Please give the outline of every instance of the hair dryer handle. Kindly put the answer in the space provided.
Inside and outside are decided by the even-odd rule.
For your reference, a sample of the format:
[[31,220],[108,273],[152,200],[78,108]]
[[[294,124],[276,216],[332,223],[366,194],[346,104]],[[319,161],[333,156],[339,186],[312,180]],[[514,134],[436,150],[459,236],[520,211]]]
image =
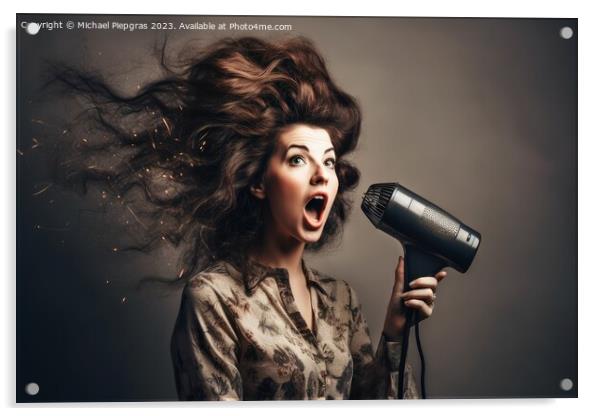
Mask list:
[[[419,277],[434,276],[442,269],[448,265],[437,257],[427,253],[415,245],[409,244],[403,244],[405,253],[404,260],[404,292],[411,290],[409,283]],[[408,319],[410,326],[414,326],[414,314],[410,313]],[[404,307],[402,303],[402,308]]]

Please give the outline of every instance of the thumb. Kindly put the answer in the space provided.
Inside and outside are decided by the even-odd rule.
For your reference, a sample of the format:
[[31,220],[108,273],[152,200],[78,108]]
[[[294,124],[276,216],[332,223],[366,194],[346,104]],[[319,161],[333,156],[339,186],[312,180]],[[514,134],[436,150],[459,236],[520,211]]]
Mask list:
[[403,256],[399,256],[399,258],[397,266],[395,272],[395,281],[394,290],[395,292],[399,291],[403,291],[404,287],[404,281],[405,277],[404,272],[404,258]]

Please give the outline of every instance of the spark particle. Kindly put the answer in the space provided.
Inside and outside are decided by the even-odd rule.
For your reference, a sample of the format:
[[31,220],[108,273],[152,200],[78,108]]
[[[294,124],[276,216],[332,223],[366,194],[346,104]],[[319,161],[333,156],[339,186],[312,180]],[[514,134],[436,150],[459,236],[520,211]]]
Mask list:
[[50,227],[39,225],[35,225],[34,229],[38,230],[57,231],[68,231],[69,229],[68,224],[65,224],[68,226],[64,227]]
[[162,121],[165,126],[168,133],[171,136],[172,133],[171,128],[166,119],[164,118],[166,117],[162,117]]
[[123,304],[127,303],[127,297],[123,297],[121,300],[122,305]]
[[143,228],[147,229],[147,227],[138,217],[130,207],[129,205],[126,205],[126,207],[134,217],[137,222],[141,225],[143,226]]
[[32,194],[34,196],[40,195],[41,194],[47,190],[52,186],[52,184],[48,184],[40,190]]

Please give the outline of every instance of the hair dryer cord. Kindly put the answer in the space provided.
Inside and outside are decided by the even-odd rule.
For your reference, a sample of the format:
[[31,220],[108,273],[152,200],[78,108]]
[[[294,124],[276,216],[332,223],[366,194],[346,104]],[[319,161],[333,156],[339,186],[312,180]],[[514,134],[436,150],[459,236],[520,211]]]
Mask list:
[[[404,397],[405,361],[406,362],[411,325],[414,317],[414,310],[409,315],[404,332],[404,337],[402,341],[402,348],[399,366],[398,379],[398,393],[399,399],[403,399]],[[425,359],[421,345],[419,330],[419,323],[415,323],[415,335],[417,347],[421,361],[421,391],[422,399],[426,399],[425,375],[426,371]]]
[[419,331],[419,322],[415,326],[415,335],[417,347],[421,361],[421,385],[422,399],[426,399],[425,376],[426,368],[424,356],[421,345]]

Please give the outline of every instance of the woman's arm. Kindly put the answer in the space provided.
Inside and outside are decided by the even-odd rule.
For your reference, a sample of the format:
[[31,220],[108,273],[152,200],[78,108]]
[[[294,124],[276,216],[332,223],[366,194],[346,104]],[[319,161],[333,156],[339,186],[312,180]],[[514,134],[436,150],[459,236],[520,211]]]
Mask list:
[[179,400],[242,400],[242,383],[238,367],[238,356],[239,346],[237,336],[226,309],[216,293],[211,283],[201,276],[191,279],[184,289],[180,308],[171,341],[171,352]]
[[[348,285],[350,296],[350,307],[353,319],[350,349],[353,360],[353,372],[350,399],[396,399],[400,398],[398,391],[398,374],[401,351],[401,342],[388,342],[383,334],[381,334],[376,353],[373,353],[373,347],[367,323],[362,313],[361,305],[353,288]],[[418,399],[419,397],[411,365],[406,362],[405,369],[405,382],[403,395],[404,399]]]

